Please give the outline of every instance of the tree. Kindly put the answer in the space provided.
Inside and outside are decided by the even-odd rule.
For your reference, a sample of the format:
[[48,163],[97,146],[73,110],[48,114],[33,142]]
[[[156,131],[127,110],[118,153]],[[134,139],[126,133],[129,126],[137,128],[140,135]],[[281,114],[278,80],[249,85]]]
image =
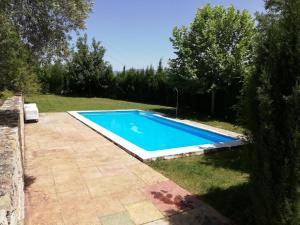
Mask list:
[[112,83],[113,75],[112,71],[112,67],[103,59],[105,53],[105,49],[101,44],[94,39],[93,40],[90,48],[87,42],[87,35],[84,35],[84,37],[79,37],[76,44],[77,51],[73,51],[70,62],[68,64],[69,71],[68,75],[70,91],[75,94],[85,95],[92,96],[103,95],[105,91]]
[[40,88],[37,79],[37,69],[41,63],[52,59],[56,59],[62,56],[66,56],[68,52],[68,48],[69,32],[84,28],[84,21],[90,11],[92,4],[90,0],[77,0],[63,1],[53,0],[49,1],[45,0],[34,0],[30,1],[12,0],[0,0],[0,73],[1,77],[0,82],[0,92],[6,88],[15,91],[20,91],[28,93],[36,91]]
[[65,64],[64,64],[59,60],[58,60],[53,64],[47,64],[42,67],[40,72],[39,75],[39,79],[42,86],[42,91],[45,93],[63,94],[66,89],[67,84],[67,69]]
[[158,76],[159,76],[164,73],[164,69],[162,63],[162,59],[160,59],[159,62],[157,69],[157,71],[156,71]]
[[156,71],[153,66],[149,66],[144,69],[136,69],[132,68],[127,70],[123,66],[123,71],[116,74],[115,84],[116,88],[114,97],[133,100],[138,101],[157,103],[167,103],[168,91],[168,84],[166,72],[162,65],[162,60],[160,60]]
[[30,56],[30,51],[23,44],[20,40],[16,31],[7,18],[0,14],[0,79],[0,92],[6,89],[13,91],[26,93],[30,93],[35,92],[39,90],[39,86],[37,82],[37,79],[34,66],[35,62],[33,60]]
[[92,0],[70,0],[66,1],[56,0],[33,0],[29,1],[15,0],[2,0],[0,4],[0,13],[11,21],[14,28],[19,36],[21,41],[39,58],[47,56],[59,56],[66,55],[68,47],[69,33],[72,31],[84,28],[84,22],[92,6]]
[[213,115],[215,111],[215,93],[219,90],[230,90],[235,91],[235,95],[239,94],[243,78],[249,71],[252,60],[254,40],[253,39],[255,33],[254,22],[250,15],[247,11],[243,11],[235,10],[233,5],[226,9],[222,6],[211,7],[209,4],[198,10],[195,18],[190,26],[179,28],[175,27],[173,31],[173,37],[170,39],[175,50],[176,58],[170,61],[171,80],[173,84],[182,89],[189,92],[211,93],[211,114]]
[[252,167],[250,178],[256,221],[260,225],[300,225],[300,88],[299,84],[300,78],[300,0],[268,1],[266,3],[266,14],[258,16],[259,22],[259,31],[257,53],[255,61],[256,66],[252,75],[247,80],[245,87],[244,110],[243,114],[246,126],[249,130],[249,139],[251,143],[250,160]]

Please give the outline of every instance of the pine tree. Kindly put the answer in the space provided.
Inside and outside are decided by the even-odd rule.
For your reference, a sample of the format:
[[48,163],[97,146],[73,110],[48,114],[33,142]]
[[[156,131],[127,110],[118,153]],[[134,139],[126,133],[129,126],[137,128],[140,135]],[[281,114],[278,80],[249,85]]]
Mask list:
[[244,110],[245,120],[250,133],[251,149],[250,153],[252,169],[250,178],[256,221],[258,225],[299,225],[300,198],[300,159],[300,88],[299,84],[300,78],[300,0],[280,0],[274,1],[268,0],[266,4],[267,14],[259,16],[259,33],[255,71],[246,83],[247,93]]

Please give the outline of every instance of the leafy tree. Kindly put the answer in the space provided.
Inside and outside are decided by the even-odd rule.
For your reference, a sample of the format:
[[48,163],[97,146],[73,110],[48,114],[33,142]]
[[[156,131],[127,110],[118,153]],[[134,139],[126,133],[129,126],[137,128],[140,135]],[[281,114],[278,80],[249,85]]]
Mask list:
[[40,88],[37,79],[37,72],[40,62],[50,61],[50,59],[66,56],[68,52],[68,43],[70,30],[72,31],[84,28],[84,21],[88,14],[92,5],[91,0],[74,0],[64,1],[52,0],[50,1],[44,0],[22,1],[20,0],[0,0],[0,73],[1,77],[0,84],[0,90],[9,89],[13,91],[20,91],[28,93],[36,91]]
[[0,13],[0,79],[0,92],[6,89],[11,90],[18,92],[30,93],[35,92],[39,90],[39,86],[37,80],[35,69],[32,65],[36,64],[35,63],[30,56],[30,52],[19,39],[17,32],[11,24],[11,22]]
[[77,50],[72,53],[71,59],[68,65],[69,70],[68,74],[69,84],[70,91],[74,94],[78,94],[83,95],[88,94],[88,96],[92,96],[103,95],[110,85],[112,85],[113,80],[113,76],[112,67],[103,59],[105,52],[105,48],[99,43],[94,38],[90,47],[88,46],[87,41],[87,34],[83,37],[78,38],[76,46],[77,46]]
[[300,88],[299,84],[300,78],[300,0],[268,1],[266,3],[266,14],[259,16],[259,31],[257,53],[255,61],[256,66],[252,75],[247,80],[245,88],[246,96],[244,100],[244,120],[250,132],[249,137],[251,144],[250,159],[252,167],[251,178],[252,195],[257,223],[261,225],[300,225]]
[[254,42],[253,37],[255,33],[254,22],[250,15],[247,11],[243,11],[235,10],[233,5],[226,9],[222,6],[211,7],[209,4],[198,10],[195,18],[190,26],[181,28],[175,27],[171,41],[175,50],[176,58],[170,61],[171,80],[173,84],[182,89],[189,92],[200,93],[211,92],[211,114],[215,113],[215,93],[219,90],[229,90],[233,91],[236,97],[239,93],[244,75],[249,72],[249,68],[252,60]]
[[21,41],[29,47],[34,54],[40,58],[47,56],[57,56],[66,55],[69,37],[68,34],[72,31],[84,28],[84,22],[92,6],[92,0],[70,0],[66,1],[56,0],[33,0],[29,1],[15,0],[1,0],[0,5],[0,14],[7,18],[11,23],[19,36]]

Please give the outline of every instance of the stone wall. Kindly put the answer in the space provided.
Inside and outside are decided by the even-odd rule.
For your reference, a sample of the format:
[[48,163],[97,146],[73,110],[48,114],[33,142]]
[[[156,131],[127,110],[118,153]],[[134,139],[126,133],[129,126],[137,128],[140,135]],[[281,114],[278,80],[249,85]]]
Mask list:
[[4,103],[0,108],[0,225],[22,225],[24,222],[24,179],[23,174],[24,140],[24,130],[23,107],[23,99],[19,96],[15,96],[5,101]]

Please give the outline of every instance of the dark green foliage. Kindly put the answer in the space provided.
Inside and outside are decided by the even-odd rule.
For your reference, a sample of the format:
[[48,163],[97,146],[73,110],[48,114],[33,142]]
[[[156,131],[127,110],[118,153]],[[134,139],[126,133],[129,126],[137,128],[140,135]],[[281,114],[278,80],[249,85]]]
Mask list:
[[0,0],[0,91],[6,89],[16,92],[32,93],[39,90],[39,85],[37,81],[37,69],[40,63],[55,58],[67,55],[68,51],[69,32],[84,28],[84,21],[88,14],[92,5],[90,0],[71,0],[65,1],[49,0],[33,0],[29,1],[13,0]]
[[169,104],[170,93],[171,91],[168,84],[166,70],[162,66],[162,61],[160,60],[158,68],[156,70],[151,66],[144,69],[135,69],[123,70],[123,72],[116,74],[116,86],[115,97],[131,100],[148,102]]
[[37,83],[37,79],[34,66],[31,66],[35,64],[30,55],[30,52],[24,44],[20,40],[16,30],[9,20],[3,16],[0,12],[0,92],[5,89],[17,92],[21,92],[28,93],[36,92],[39,88]]
[[84,22],[91,9],[92,4],[92,0],[70,0],[66,1],[56,0],[32,0],[28,1],[16,0],[1,0],[0,7],[0,13],[10,20],[17,31],[20,38],[25,45],[29,47],[34,55],[39,57],[39,60],[45,57],[60,56],[65,56],[68,50],[69,32],[84,28]]
[[77,51],[73,52],[70,62],[68,64],[68,88],[70,93],[76,95],[97,96],[108,96],[111,91],[113,87],[113,76],[112,67],[103,59],[105,51],[104,47],[102,47],[100,43],[93,39],[91,46],[89,47],[87,43],[87,36],[78,38],[76,46],[77,46]]
[[300,88],[299,84],[300,78],[300,0],[288,0],[284,1],[266,1],[267,11],[266,15],[259,15],[259,31],[256,65],[254,72],[246,81],[246,97],[244,101],[244,121],[250,132],[249,137],[252,142],[250,154],[252,166],[251,175],[252,196],[255,212],[255,218],[258,225],[300,225],[299,215],[300,211],[299,191],[300,183]]
[[227,107],[231,106],[237,102],[237,97],[242,86],[243,77],[248,73],[252,61],[255,29],[253,20],[247,11],[240,11],[231,6],[227,9],[222,6],[211,7],[210,5],[206,5],[199,9],[194,20],[190,26],[179,28],[175,27],[171,41],[175,50],[176,58],[170,61],[171,73],[171,80],[175,86],[186,92],[193,93],[211,93],[212,97],[211,102],[211,113],[214,114],[216,92],[225,90],[232,93],[227,94],[233,99]]
[[49,93],[62,94],[66,91],[67,73],[67,69],[65,63],[64,65],[61,61],[57,61],[53,64],[48,64],[43,66],[39,74],[39,79],[41,83],[42,87],[42,92],[45,93]]

